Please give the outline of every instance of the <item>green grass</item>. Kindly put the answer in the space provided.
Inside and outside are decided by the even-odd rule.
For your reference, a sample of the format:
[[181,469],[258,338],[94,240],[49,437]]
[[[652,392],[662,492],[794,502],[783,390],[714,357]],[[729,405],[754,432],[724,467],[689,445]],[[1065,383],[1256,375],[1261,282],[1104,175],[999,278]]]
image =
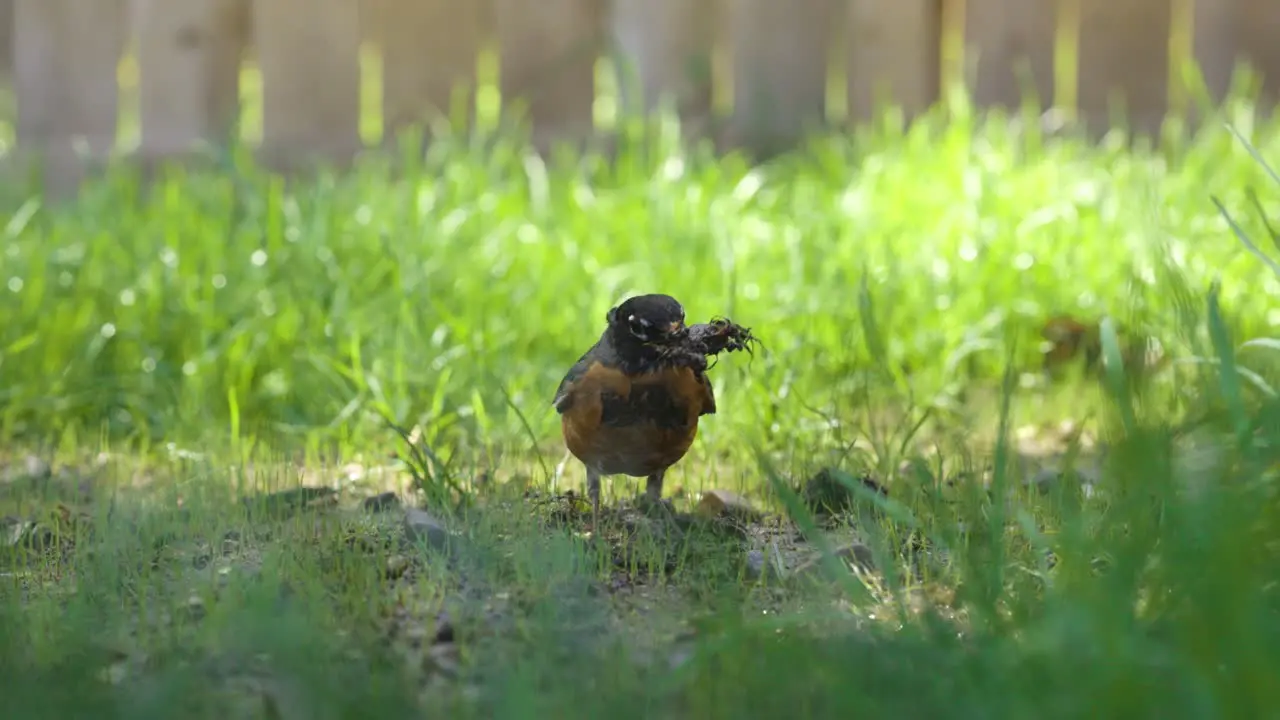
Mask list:
[[[1245,192],[1276,197],[1264,171],[1220,125],[1146,145],[1046,135],[1020,119],[980,122],[958,106],[938,111],[905,135],[880,128],[823,138],[762,168],[672,143],[669,131],[624,139],[614,163],[596,155],[539,161],[511,138],[440,139],[425,154],[366,160],[352,172],[285,183],[231,152],[216,169],[170,173],[149,188],[121,167],[69,205],[46,205],[20,188],[5,189],[0,295],[1,512],[15,516],[0,563],[0,694],[11,717],[404,717],[431,711],[466,717],[1087,717],[1267,717],[1280,707],[1280,609],[1275,586],[1280,520],[1272,469],[1279,440],[1273,350],[1240,343],[1275,334],[1278,279],[1235,238],[1208,196],[1218,196],[1252,238],[1266,237]],[[550,399],[562,373],[601,332],[605,311],[628,293],[673,293],[698,320],[722,313],[753,328],[766,347],[754,357],[726,356],[712,372],[721,412],[705,419],[694,451],[668,475],[668,490],[740,489],[810,532],[773,543],[759,525],[743,541],[716,524],[638,521],[594,535],[553,511],[570,501],[546,495],[582,483],[576,463],[552,478],[563,452]],[[1107,315],[1156,335],[1180,364],[1136,388],[1119,375],[1048,382],[1040,374],[1039,325],[1059,312],[1093,320]],[[850,527],[820,533],[789,488],[824,466],[877,476],[891,500],[858,496]],[[399,521],[350,509],[360,496],[387,487],[408,493],[409,474],[461,543],[450,556],[405,544]],[[1053,434],[1067,420],[1109,444],[1087,494],[1069,477],[1035,492],[1018,463],[1037,442],[1077,449]],[[853,532],[873,550],[879,572],[855,574],[828,556],[826,574],[752,580],[749,547],[786,567]],[[306,484],[341,488],[339,505],[264,516],[238,501],[245,492]],[[1230,115],[1266,159],[1280,159],[1280,123],[1249,124],[1239,102]],[[387,458],[405,447],[387,421],[409,428],[434,459],[410,469]],[[447,476],[468,489],[468,503],[438,501]],[[454,640],[430,643],[446,615]],[[639,487],[617,477],[613,501]],[[48,472],[23,458],[52,459]]]

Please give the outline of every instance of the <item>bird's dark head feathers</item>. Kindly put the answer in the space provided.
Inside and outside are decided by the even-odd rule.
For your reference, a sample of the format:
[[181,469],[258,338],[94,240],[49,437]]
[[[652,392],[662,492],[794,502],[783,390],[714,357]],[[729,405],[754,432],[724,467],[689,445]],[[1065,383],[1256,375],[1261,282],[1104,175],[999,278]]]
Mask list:
[[608,332],[615,343],[621,347],[644,345],[662,345],[682,339],[687,332],[684,308],[674,297],[662,294],[646,294],[629,298],[616,307],[610,309],[607,314]]

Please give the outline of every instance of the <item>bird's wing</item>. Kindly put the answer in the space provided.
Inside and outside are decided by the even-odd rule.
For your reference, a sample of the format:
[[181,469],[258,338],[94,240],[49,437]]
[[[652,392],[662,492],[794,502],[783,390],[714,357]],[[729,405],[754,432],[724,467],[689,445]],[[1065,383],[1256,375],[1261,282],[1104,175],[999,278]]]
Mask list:
[[570,368],[559,384],[553,401],[553,405],[559,414],[563,414],[573,405],[573,393],[576,383],[586,372],[592,361],[592,351],[588,351]]
[[694,373],[700,382],[704,393],[702,407],[700,415],[706,415],[715,414],[717,409],[713,387],[705,372],[699,371]]

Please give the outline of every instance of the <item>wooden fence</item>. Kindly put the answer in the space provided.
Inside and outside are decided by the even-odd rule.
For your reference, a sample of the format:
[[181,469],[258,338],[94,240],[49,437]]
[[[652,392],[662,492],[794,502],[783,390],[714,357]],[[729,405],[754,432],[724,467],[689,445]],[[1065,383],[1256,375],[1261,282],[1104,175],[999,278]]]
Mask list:
[[[1120,107],[1131,124],[1151,130],[1183,96],[1182,61],[1197,59],[1211,94],[1222,96],[1236,62],[1247,61],[1259,71],[1272,98],[1280,92],[1280,0],[0,0],[0,36],[11,43],[9,72],[15,88],[17,149],[66,165],[70,158],[102,157],[119,148],[120,116],[133,112],[141,125],[137,150],[145,159],[181,155],[199,143],[223,139],[242,108],[242,64],[256,65],[261,77],[261,149],[273,159],[345,158],[365,145],[361,135],[362,62],[379,57],[382,136],[446,111],[459,88],[469,99],[482,49],[496,49],[504,108],[518,100],[539,144],[592,133],[599,58],[610,57],[620,74],[626,109],[651,106],[668,97],[692,125],[723,114],[721,136],[736,144],[765,149],[784,146],[817,124],[868,118],[883,99],[893,99],[910,116],[937,100],[944,78],[965,78],[979,106],[1018,105],[1023,89],[1033,89],[1042,102],[1075,108],[1083,121],[1109,121]],[[136,90],[122,94],[119,81],[124,57],[137,66]]]

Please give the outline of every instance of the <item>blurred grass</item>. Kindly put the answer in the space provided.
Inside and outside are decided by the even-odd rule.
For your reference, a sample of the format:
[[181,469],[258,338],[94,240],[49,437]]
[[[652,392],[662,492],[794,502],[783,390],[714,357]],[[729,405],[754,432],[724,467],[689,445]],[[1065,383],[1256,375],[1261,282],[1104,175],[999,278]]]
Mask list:
[[[908,369],[917,399],[994,379],[1011,340],[1018,339],[1020,369],[1035,370],[1038,325],[1056,312],[1095,318],[1107,312],[1168,319],[1173,301],[1156,282],[1173,270],[1198,294],[1219,274],[1241,332],[1265,335],[1280,319],[1272,306],[1280,284],[1234,242],[1206,195],[1211,187],[1237,207],[1262,175],[1219,126],[1145,150],[1044,135],[1028,122],[981,121],[953,106],[902,134],[886,127],[816,140],[801,154],[758,169],[735,157],[716,160],[705,147],[684,152],[668,133],[646,148],[625,141],[615,164],[590,155],[545,164],[513,140],[454,137],[437,140],[423,157],[406,142],[396,172],[374,157],[347,174],[292,186],[253,167],[243,152],[229,153],[217,170],[173,170],[146,191],[127,168],[114,173],[71,206],[54,208],[10,189],[5,208],[4,303],[0,305],[0,432],[36,437],[74,429],[158,441],[237,426],[244,435],[357,436],[381,413],[407,424],[427,417],[468,437],[522,441],[524,433],[501,393],[504,388],[543,438],[555,429],[547,389],[600,331],[605,310],[629,292],[662,291],[679,296],[695,319],[723,312],[758,330],[769,351],[749,365],[735,357],[715,372],[727,411],[706,427],[711,447],[733,438],[787,445],[816,423],[802,404],[835,412],[852,404],[868,354],[857,338],[855,287],[865,273],[881,326],[889,329],[885,364]],[[1241,126],[1266,155],[1277,150],[1276,123]]]

